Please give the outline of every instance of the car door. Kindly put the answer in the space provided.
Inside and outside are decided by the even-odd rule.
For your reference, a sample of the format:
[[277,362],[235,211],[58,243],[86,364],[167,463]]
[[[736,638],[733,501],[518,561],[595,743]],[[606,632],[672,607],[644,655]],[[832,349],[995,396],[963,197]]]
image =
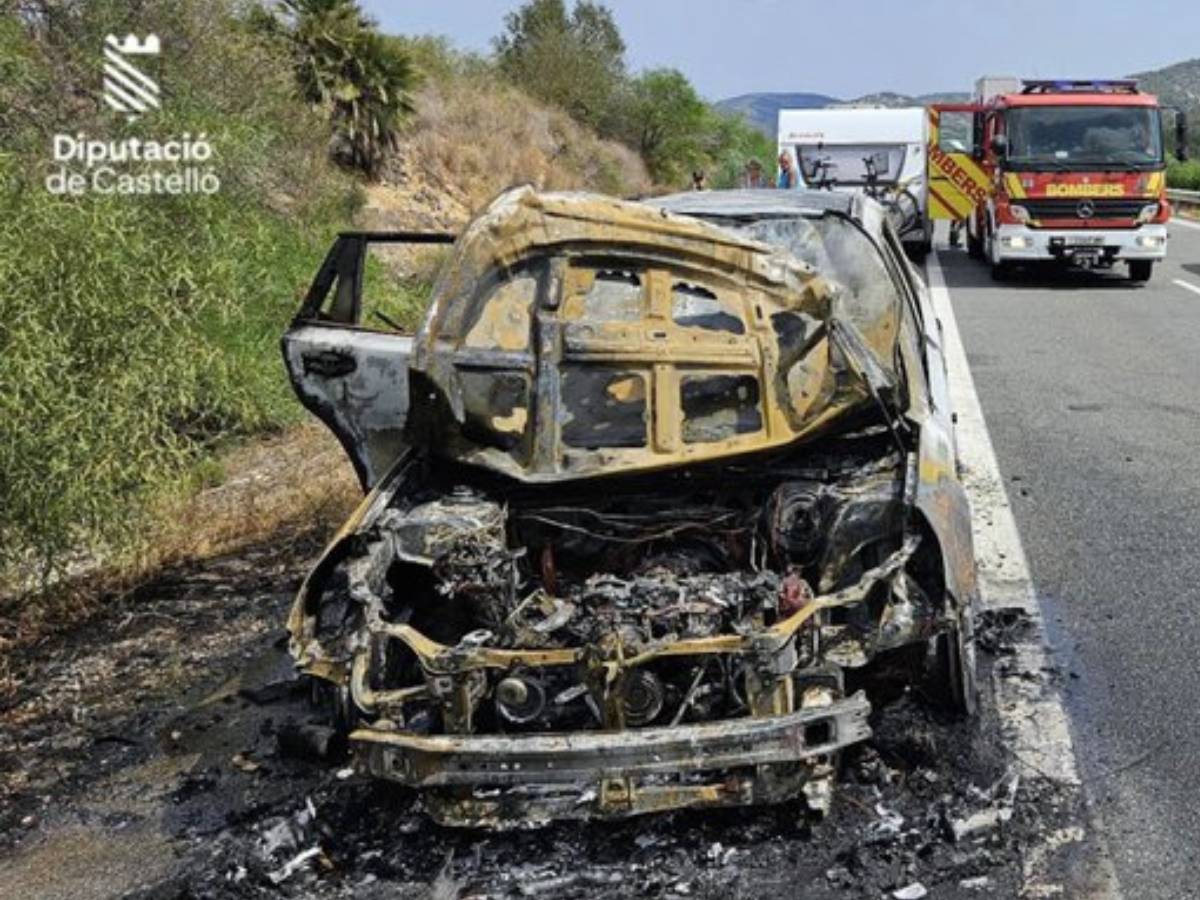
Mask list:
[[341,234],[330,250],[299,311],[282,338],[283,357],[292,385],[302,404],[336,434],[352,463],[364,490],[368,490],[387,472],[404,447],[403,436],[408,404],[408,364],[412,350],[412,337],[384,314],[376,310],[377,323],[363,303],[368,247],[372,244],[448,244],[455,236],[432,233],[352,233]]
[[929,107],[927,113],[929,120],[927,161],[928,175],[929,210],[931,219],[966,220],[978,205],[985,204],[991,192],[991,181],[981,162],[981,106],[974,104],[938,104]]

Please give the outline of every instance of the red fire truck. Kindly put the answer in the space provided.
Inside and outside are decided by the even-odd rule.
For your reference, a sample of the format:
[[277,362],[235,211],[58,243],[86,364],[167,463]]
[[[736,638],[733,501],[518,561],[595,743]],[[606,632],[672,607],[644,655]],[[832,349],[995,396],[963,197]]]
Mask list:
[[[936,105],[930,108],[929,188],[931,217],[965,221],[969,253],[990,263],[993,277],[1004,280],[1015,266],[1048,261],[1092,270],[1126,262],[1131,280],[1148,281],[1154,263],[1166,255],[1169,207],[1165,194],[1165,157],[1161,110],[1156,97],[1139,91],[1134,80],[1084,81],[980,78],[973,103]],[[1176,152],[1182,160],[1186,152],[1186,124],[1181,112],[1175,111]]]

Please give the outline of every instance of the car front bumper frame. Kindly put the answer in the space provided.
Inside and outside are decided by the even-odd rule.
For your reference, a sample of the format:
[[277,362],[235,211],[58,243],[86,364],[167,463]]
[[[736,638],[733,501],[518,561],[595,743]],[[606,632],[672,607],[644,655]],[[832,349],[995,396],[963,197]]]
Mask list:
[[503,826],[505,818],[526,823],[561,818],[617,817],[690,806],[732,806],[781,801],[793,797],[809,778],[826,774],[832,753],[870,737],[868,701],[862,691],[847,698],[785,714],[654,728],[543,734],[489,735],[426,735],[361,727],[350,736],[361,772],[431,792],[430,812],[445,824]]

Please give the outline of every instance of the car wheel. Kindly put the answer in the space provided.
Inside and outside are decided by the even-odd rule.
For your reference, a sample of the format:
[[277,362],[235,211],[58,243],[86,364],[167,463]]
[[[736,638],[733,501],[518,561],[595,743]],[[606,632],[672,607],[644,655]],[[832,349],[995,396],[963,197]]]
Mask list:
[[1128,263],[1130,279],[1135,282],[1145,282],[1150,280],[1153,269],[1153,261],[1149,260],[1133,260]]
[[348,685],[336,685],[322,678],[308,676],[309,684],[309,698],[311,706],[323,717],[328,725],[341,735],[347,735],[356,727],[359,717],[351,696]]
[[968,716],[974,715],[977,709],[978,697],[973,619],[972,611],[968,606],[960,615],[958,627],[938,635],[930,641],[929,651],[932,661],[933,686],[940,702],[955,712]]

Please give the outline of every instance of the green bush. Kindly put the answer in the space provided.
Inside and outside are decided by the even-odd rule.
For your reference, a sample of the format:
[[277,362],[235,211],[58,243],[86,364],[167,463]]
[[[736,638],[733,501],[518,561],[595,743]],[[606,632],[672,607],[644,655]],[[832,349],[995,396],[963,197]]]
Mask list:
[[1171,161],[1167,168],[1167,185],[1172,188],[1184,190],[1200,190],[1200,160],[1188,160],[1187,162]]
[[[661,187],[690,187],[692,172],[704,171],[712,188],[740,186],[748,160],[757,158],[768,177],[773,172],[774,144],[739,116],[727,115],[705,101],[684,74],[672,68],[647,69],[631,77],[624,62],[625,43],[610,9],[596,0],[528,0],[504,18],[504,31],[493,40],[497,71],[524,91],[567,112],[582,125],[595,129],[602,137],[618,140],[639,154],[651,176]],[[412,57],[429,72],[448,74],[453,53],[438,41],[412,41],[408,45]],[[487,63],[472,56],[471,64],[477,71]]]
[[739,115],[720,112],[713,112],[714,124],[711,154],[712,158],[710,184],[714,188],[734,188],[743,186],[747,163],[753,159],[758,161],[767,180],[773,183],[776,169],[776,143],[753,126],[749,124]]
[[[334,231],[347,221],[358,199],[358,186],[328,164],[322,120],[296,98],[289,63],[243,29],[231,6],[220,0],[187,4],[163,0],[141,4],[138,27],[163,37],[164,107],[132,125],[105,111],[93,95],[94,52],[104,33],[129,31],[120,3],[71,5],[62,16],[0,25],[1,70],[16,74],[0,87],[9,110],[0,160],[0,526],[0,576],[34,565],[47,574],[75,553],[127,551],[144,539],[148,503],[189,482],[223,440],[275,428],[301,415],[282,370],[277,342]],[[103,139],[206,134],[216,153],[212,165],[222,182],[216,195],[54,196],[43,183],[52,165],[50,135],[59,129]]]
[[505,30],[493,41],[500,70],[516,85],[538,99],[561,108],[582,124],[604,130],[604,120],[610,116],[612,101],[625,81],[624,42],[610,10],[602,4],[591,0],[576,0],[568,11],[566,0],[528,0],[504,18]]

